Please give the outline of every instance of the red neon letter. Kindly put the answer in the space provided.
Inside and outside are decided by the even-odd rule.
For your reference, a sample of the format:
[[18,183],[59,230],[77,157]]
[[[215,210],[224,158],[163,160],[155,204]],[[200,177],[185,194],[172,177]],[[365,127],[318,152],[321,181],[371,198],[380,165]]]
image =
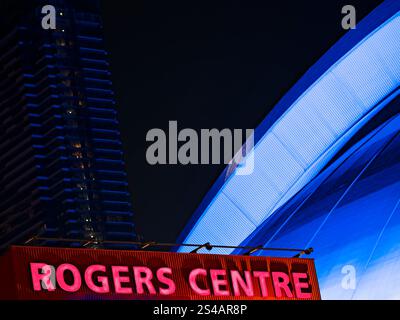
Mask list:
[[207,271],[204,269],[198,268],[200,269],[195,269],[190,272],[189,277],[189,283],[191,287],[197,294],[201,295],[206,296],[210,295],[210,290],[208,289],[203,289],[199,288],[196,282],[196,279],[198,275],[202,275],[205,276],[207,275]]
[[[133,267],[136,286],[136,290],[138,294],[143,294],[144,290],[143,285],[146,285],[148,289],[150,294],[156,294],[156,291],[151,281],[153,276],[152,272],[149,268],[145,267]],[[142,277],[142,274],[144,274],[144,277]]]
[[120,272],[128,272],[128,267],[124,266],[112,266],[112,271],[114,284],[115,290],[116,293],[125,294],[132,294],[132,289],[128,287],[129,288],[123,287],[120,285],[123,283],[128,283],[129,281],[129,277],[125,277],[120,275]]
[[235,297],[236,296],[240,296],[240,288],[242,288],[247,297],[248,296],[254,296],[254,291],[250,271],[244,271],[245,279],[244,281],[240,274],[238,270],[232,270],[231,272],[232,284]]
[[307,279],[307,274],[305,273],[292,273],[294,284],[296,296],[298,298],[304,299],[308,299],[311,298],[311,293],[303,292],[302,289],[307,289],[309,286],[308,282],[300,282],[300,279]]
[[51,276],[53,275],[54,267],[43,263],[30,263],[30,265],[32,280],[34,291],[41,291],[42,287],[42,283],[43,284],[43,288],[47,289],[49,291],[54,291],[55,289],[55,285],[52,281]]
[[101,287],[94,284],[93,279],[93,273],[99,271],[104,272],[106,271],[106,267],[102,265],[91,265],[86,269],[84,277],[85,277],[85,281],[90,290],[91,290],[97,293],[107,293],[110,291],[109,284],[107,277],[101,276],[97,276],[97,281],[101,283]]
[[259,271],[254,271],[253,273],[254,277],[258,278],[259,280],[259,284],[261,291],[262,298],[268,296],[268,289],[266,281],[267,278],[269,278],[269,272]]
[[[81,281],[81,276],[78,269],[74,266],[71,264],[62,264],[57,268],[56,275],[57,281],[59,285],[64,291],[69,292],[75,292],[79,290],[81,286],[82,280]],[[64,276],[65,271],[69,270],[72,273],[73,283],[72,285],[68,285],[65,281]]]
[[169,288],[160,288],[159,290],[161,295],[170,295],[175,293],[176,287],[174,281],[171,279],[166,277],[165,274],[169,274],[172,275],[172,271],[171,268],[162,268],[158,269],[156,274],[159,281],[167,286]]
[[[277,297],[282,297],[282,290],[281,292],[282,288],[286,295],[286,297],[292,298],[294,296],[293,295],[288,285],[290,280],[288,275],[286,273],[280,272],[272,272],[272,277],[274,285],[276,296]],[[279,280],[281,279],[282,281]]]
[[[225,290],[221,289],[221,286],[226,286],[227,289],[228,287],[228,282],[226,278],[226,270],[220,269],[211,269],[210,272],[212,283],[214,294],[217,296],[226,296],[230,295],[228,289]],[[223,276],[223,280],[218,278],[219,276]]]

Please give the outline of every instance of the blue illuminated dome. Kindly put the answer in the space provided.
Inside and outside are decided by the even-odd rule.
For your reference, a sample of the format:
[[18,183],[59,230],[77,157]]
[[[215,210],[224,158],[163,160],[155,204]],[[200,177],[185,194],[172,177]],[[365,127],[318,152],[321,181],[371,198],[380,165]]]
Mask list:
[[[364,136],[333,162],[316,178],[252,233],[244,243],[248,245],[262,244],[269,247],[314,247],[315,251],[312,256],[315,260],[323,298],[346,299],[366,299],[399,298],[400,276],[398,276],[400,268],[400,141],[400,116],[397,114]],[[348,277],[348,270],[354,273],[355,286],[349,288]],[[398,98],[389,105],[398,113],[400,109],[400,99]],[[282,257],[283,252],[267,252],[268,255],[277,254]]]
[[[180,240],[189,243],[211,243],[227,245],[264,245],[276,247],[314,247],[317,271],[323,298],[396,298],[395,288],[400,285],[392,274],[400,271],[399,247],[396,232],[400,215],[398,204],[400,197],[398,165],[400,160],[398,134],[400,127],[398,98],[400,79],[400,2],[387,1],[375,10],[325,54],[282,99],[256,130],[254,147],[247,157],[254,157],[254,169],[250,175],[240,175],[237,170],[226,169],[202,203],[183,232]],[[347,270],[355,270],[356,288],[343,283]],[[219,249],[212,252],[233,253],[228,249]]]

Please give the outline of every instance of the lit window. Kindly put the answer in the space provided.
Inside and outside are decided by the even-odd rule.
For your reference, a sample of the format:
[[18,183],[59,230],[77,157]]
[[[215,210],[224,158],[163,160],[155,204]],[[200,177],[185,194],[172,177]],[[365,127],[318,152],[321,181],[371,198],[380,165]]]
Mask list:
[[65,46],[66,44],[65,40],[63,39],[58,39],[57,41],[57,45],[61,46]]
[[86,184],[77,184],[77,186],[80,190],[84,190],[87,189],[87,188]]
[[76,158],[83,158],[82,152],[78,151],[76,151],[71,154]]

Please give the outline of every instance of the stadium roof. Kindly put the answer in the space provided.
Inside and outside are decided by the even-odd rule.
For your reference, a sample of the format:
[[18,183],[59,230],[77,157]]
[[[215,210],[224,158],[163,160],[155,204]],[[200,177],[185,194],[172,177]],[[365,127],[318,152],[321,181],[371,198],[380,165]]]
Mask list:
[[[238,245],[281,206],[300,190],[321,171],[328,162],[360,128],[398,94],[400,81],[400,1],[386,1],[358,24],[356,29],[350,31],[340,40],[315,64],[308,71],[278,103],[255,131],[253,148],[236,168],[227,167],[207,195],[182,233],[179,242],[192,243],[211,243],[223,245]],[[219,249],[217,253],[231,253],[229,249]],[[246,164],[251,169],[249,174],[245,174]],[[183,252],[188,248],[182,247],[177,250]],[[254,160],[253,166],[250,160]]]

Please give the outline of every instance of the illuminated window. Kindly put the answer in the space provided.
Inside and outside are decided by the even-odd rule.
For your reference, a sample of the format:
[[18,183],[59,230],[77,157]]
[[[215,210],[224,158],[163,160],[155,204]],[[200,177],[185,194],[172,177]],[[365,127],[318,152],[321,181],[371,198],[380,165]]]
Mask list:
[[77,162],[72,165],[76,168],[83,169],[84,169],[86,168],[84,163],[82,162]]
[[71,154],[76,158],[83,158],[82,152],[78,151],[76,151]]
[[58,39],[56,43],[57,43],[57,45],[61,46],[65,46],[66,44],[65,40],[63,39]]
[[77,184],[77,187],[81,190],[86,190],[87,189],[87,185],[85,184]]

